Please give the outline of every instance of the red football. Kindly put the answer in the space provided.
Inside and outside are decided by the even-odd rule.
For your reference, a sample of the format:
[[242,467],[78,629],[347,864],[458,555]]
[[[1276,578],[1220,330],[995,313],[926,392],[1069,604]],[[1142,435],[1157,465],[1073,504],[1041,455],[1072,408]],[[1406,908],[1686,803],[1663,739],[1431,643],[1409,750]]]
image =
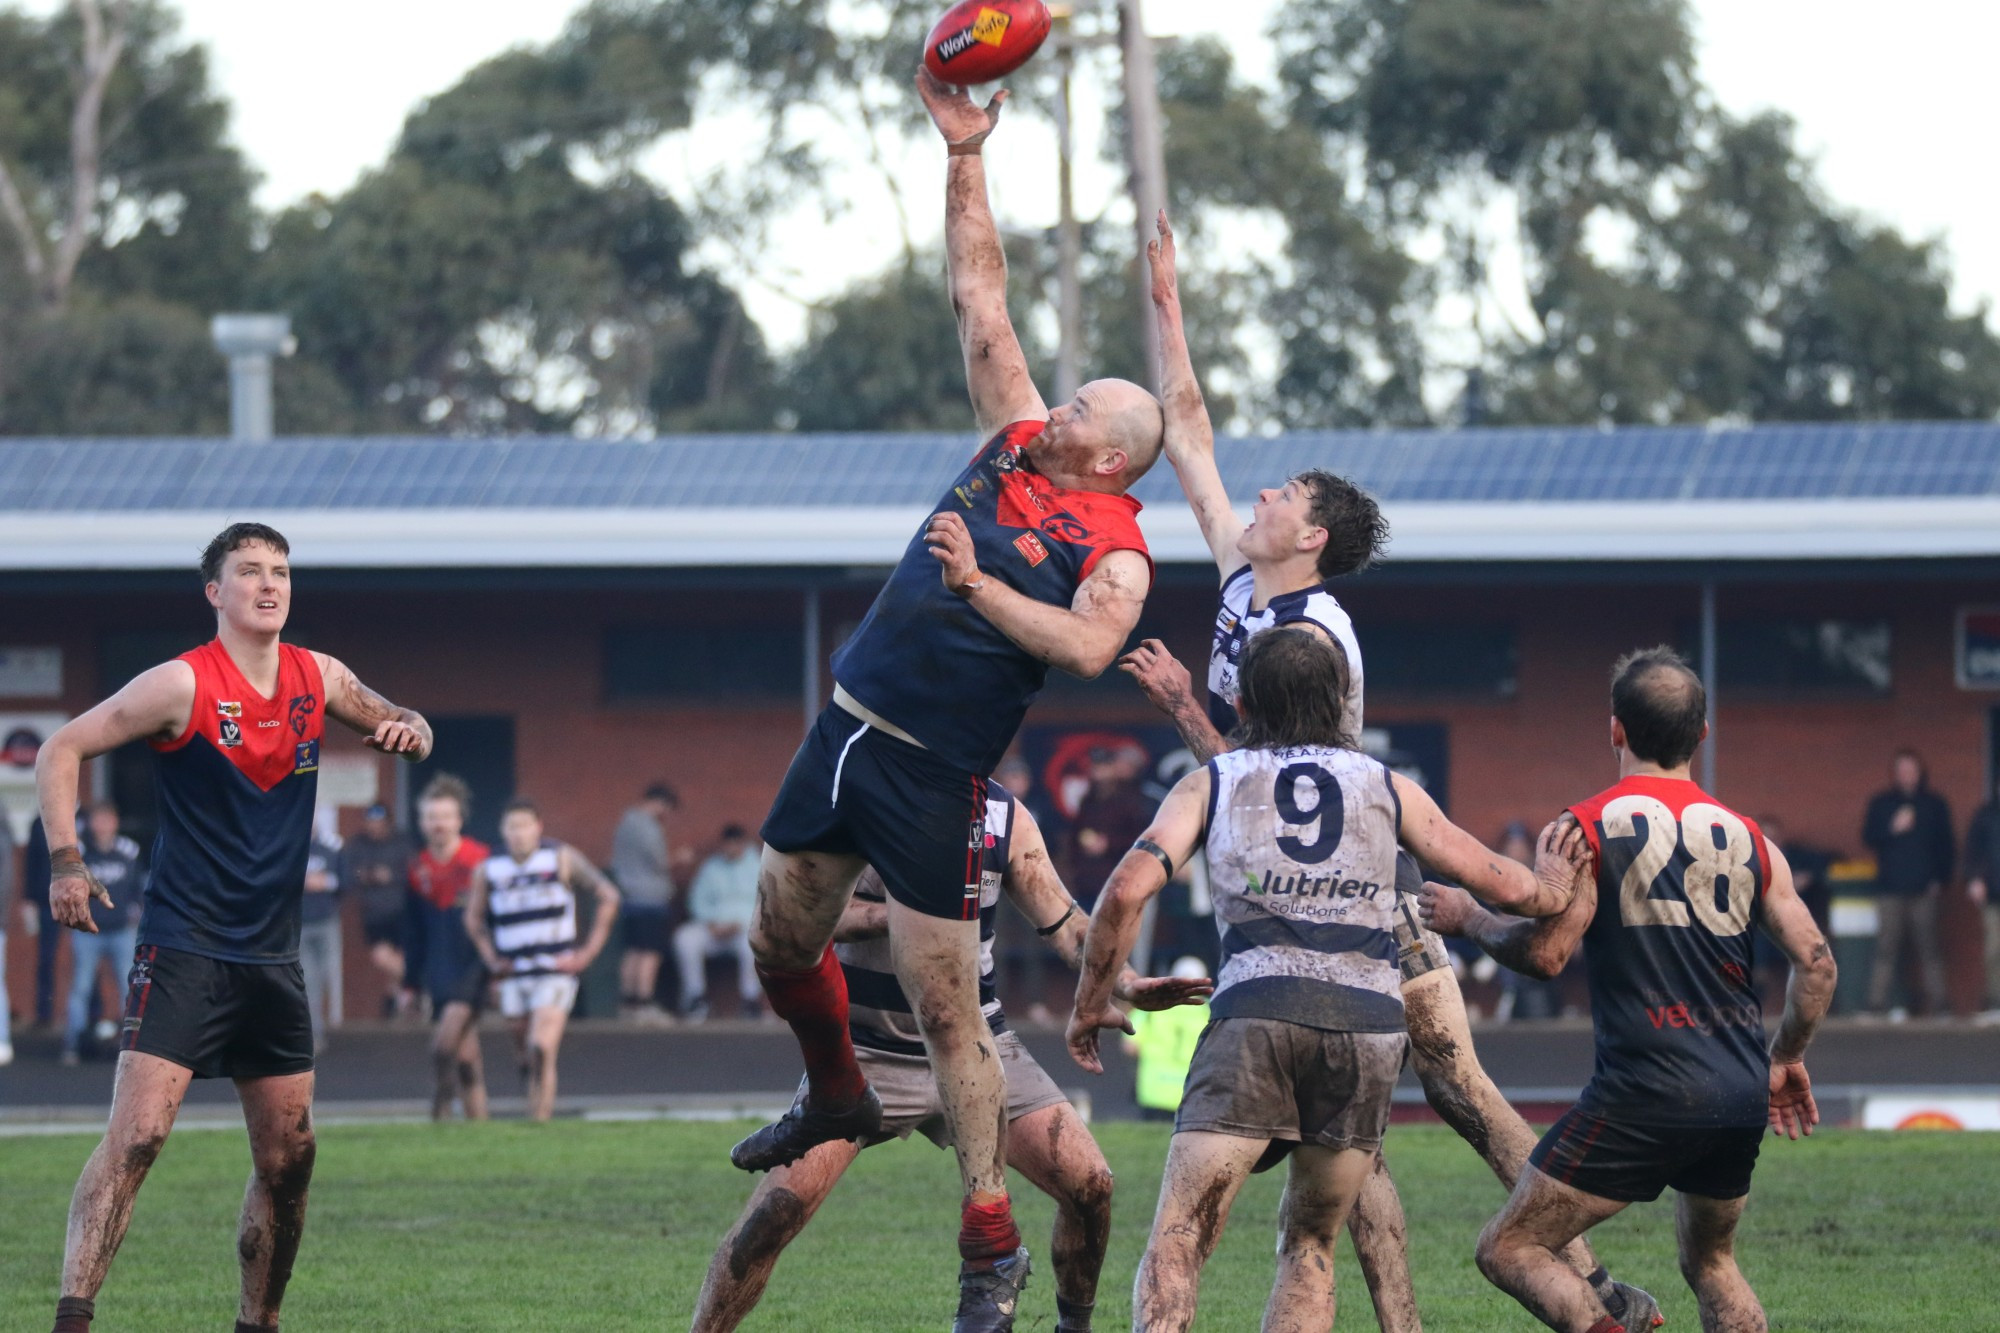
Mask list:
[[927,38],[923,57],[926,68],[942,82],[962,86],[992,82],[1011,74],[1033,56],[1051,31],[1052,17],[1043,0],[960,0],[939,19]]

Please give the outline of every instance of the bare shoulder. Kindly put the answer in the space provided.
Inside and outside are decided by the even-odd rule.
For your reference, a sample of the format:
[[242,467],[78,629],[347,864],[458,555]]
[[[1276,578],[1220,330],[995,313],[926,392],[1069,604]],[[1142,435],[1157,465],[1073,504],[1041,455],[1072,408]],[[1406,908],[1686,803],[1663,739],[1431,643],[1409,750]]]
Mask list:
[[1090,574],[1079,587],[1079,594],[1090,593],[1106,599],[1143,599],[1150,587],[1153,569],[1146,556],[1135,550],[1120,548],[1102,556]]

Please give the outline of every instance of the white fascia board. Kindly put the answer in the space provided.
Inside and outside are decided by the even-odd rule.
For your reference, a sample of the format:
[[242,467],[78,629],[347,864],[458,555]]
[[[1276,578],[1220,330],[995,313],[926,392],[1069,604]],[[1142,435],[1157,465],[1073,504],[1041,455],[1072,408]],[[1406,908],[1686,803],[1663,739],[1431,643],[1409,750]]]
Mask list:
[[[134,570],[191,568],[208,538],[232,521],[255,518],[286,533],[301,565],[344,568],[835,566],[890,564],[898,559],[925,516],[923,508],[867,507],[656,509],[452,509],[0,514],[0,570]],[[1969,499],[1527,504],[1518,502],[1385,505],[1393,534],[1390,558],[1399,562],[1768,560],[2000,556],[2000,499]],[[1211,557],[1190,512],[1182,506],[1154,505],[1140,519],[1156,561],[1205,564]]]

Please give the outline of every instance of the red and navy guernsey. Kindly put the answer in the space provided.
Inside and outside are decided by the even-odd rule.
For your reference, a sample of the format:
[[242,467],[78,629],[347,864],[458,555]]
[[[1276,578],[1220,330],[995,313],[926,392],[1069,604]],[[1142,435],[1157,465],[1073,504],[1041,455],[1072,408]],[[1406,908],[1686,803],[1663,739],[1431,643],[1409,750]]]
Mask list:
[[276,691],[267,699],[250,684],[218,640],[181,655],[195,674],[194,708],[184,733],[168,741],[155,741],[160,820],[139,929],[139,942],[235,963],[286,963],[298,958],[301,902],[309,853],[325,707],[324,685],[317,662],[309,652],[282,644]]
[[[947,590],[920,527],[859,628],[833,658],[834,678],[860,703],[905,731],[945,761],[969,773],[987,774],[998,764],[1046,677],[1047,667],[1012,642],[967,601]],[[1042,421],[1020,421],[1005,428],[982,448],[931,513],[958,512],[968,527],[980,572],[1040,602],[1065,607],[1104,556],[1115,550],[1136,550],[1151,563],[1137,520],[1140,504],[1128,496],[1061,488],[1036,471],[1020,451],[1044,430]]]

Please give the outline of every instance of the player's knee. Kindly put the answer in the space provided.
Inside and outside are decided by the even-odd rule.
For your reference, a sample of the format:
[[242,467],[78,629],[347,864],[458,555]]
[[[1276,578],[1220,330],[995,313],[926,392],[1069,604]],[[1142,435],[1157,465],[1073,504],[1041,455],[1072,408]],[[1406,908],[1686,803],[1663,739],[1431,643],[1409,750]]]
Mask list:
[[1494,1218],[1482,1231],[1475,1246],[1475,1262],[1482,1274],[1495,1282],[1506,1269],[1505,1257],[1511,1249],[1510,1238],[1500,1218]]
[[1066,1201],[1071,1211],[1083,1217],[1109,1212],[1114,1186],[1114,1176],[1107,1164],[1098,1163],[1075,1179],[1069,1188]]
[[129,1126],[114,1134],[112,1146],[116,1162],[125,1173],[141,1175],[150,1170],[165,1145],[168,1134],[167,1125],[158,1122],[148,1121]]
[[538,1079],[546,1077],[555,1067],[557,1049],[555,1043],[542,1040],[535,1040],[528,1043],[527,1056],[531,1075]]
[[270,1193],[276,1196],[293,1195],[304,1191],[309,1185],[316,1158],[316,1136],[310,1129],[301,1134],[287,1139],[282,1145],[258,1154],[254,1164],[259,1180]]

